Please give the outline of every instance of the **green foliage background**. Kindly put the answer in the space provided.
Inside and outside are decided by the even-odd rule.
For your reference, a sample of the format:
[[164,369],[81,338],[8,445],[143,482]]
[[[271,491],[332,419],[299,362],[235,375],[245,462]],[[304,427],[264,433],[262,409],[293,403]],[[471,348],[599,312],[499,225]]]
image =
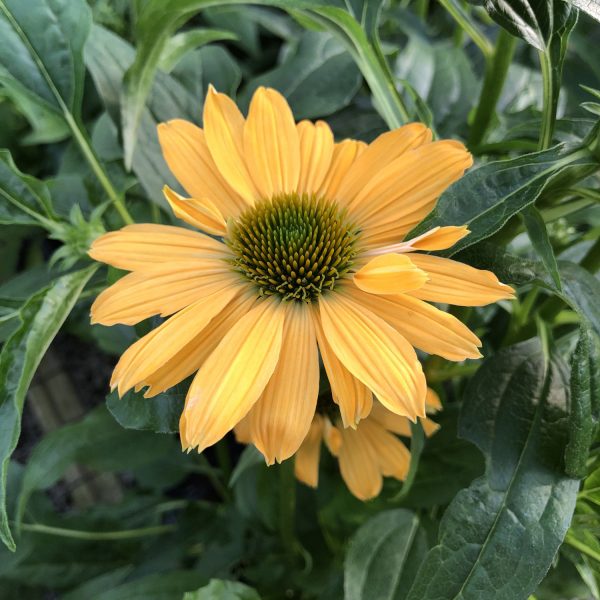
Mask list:
[[[453,0],[262,0],[249,4],[233,0],[0,0],[0,429],[0,598],[39,598],[50,591],[67,600],[170,599],[520,600],[600,597],[600,467],[597,424],[600,411],[600,247],[599,174],[600,152],[600,5],[597,0],[485,0],[482,5]],[[149,327],[90,327],[87,314],[91,299],[119,274],[90,263],[85,253],[95,236],[130,222],[173,222],[160,190],[165,183],[178,188],[160,154],[155,124],[178,116],[200,124],[203,100],[210,82],[245,108],[257,85],[274,86],[286,96],[297,118],[326,118],[337,136],[371,141],[379,133],[415,119],[428,123],[439,137],[464,139],[475,158],[475,167],[441,197],[435,210],[413,233],[439,225],[468,225],[472,233],[449,252],[464,262],[491,270],[518,289],[517,301],[479,309],[452,308],[483,340],[485,360],[454,364],[423,355],[428,381],[442,396],[441,431],[426,441],[414,431],[410,475],[404,484],[389,480],[377,500],[362,504],[345,489],[334,460],[325,452],[317,491],[295,483],[289,463],[267,469],[258,452],[226,440],[204,455],[181,454],[175,433],[185,394],[185,384],[147,401],[132,392],[120,400],[113,394],[82,419],[42,436],[24,464],[11,458],[18,443],[24,405],[35,371],[60,328],[83,340],[91,356],[117,356]],[[93,473],[115,473],[125,489],[118,502],[99,502],[86,509],[57,507],[48,495],[75,464]]]

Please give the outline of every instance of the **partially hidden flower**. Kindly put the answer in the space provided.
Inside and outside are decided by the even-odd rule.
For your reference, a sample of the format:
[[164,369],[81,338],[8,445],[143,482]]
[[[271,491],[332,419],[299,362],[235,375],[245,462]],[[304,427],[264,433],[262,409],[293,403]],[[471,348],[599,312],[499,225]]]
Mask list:
[[456,361],[479,357],[480,341],[462,322],[427,302],[479,307],[514,295],[511,288],[500,283],[494,274],[425,252],[446,249],[469,233],[465,226],[439,227],[407,241],[406,234],[431,211],[439,195],[473,163],[469,153],[459,141],[432,141],[431,131],[417,122],[383,134],[369,145],[350,139],[336,144],[329,126],[321,121],[296,123],[285,99],[273,89],[259,88],[253,96],[246,119],[231,99],[210,88],[204,105],[203,129],[180,119],[159,125],[159,137],[166,162],[190,197],[183,197],[166,186],[165,195],[176,216],[196,229],[152,224],[131,225],[98,238],[89,250],[92,258],[131,272],[99,295],[92,307],[93,323],[133,325],[154,315],[170,318],[126,350],[114,370],[111,385],[121,395],[133,388],[152,398],[195,373],[179,423],[183,448],[202,450],[218,441],[244,417],[249,420],[254,442],[270,463],[287,459],[297,451],[313,423],[319,390],[319,354],[322,359],[344,425],[353,428],[370,413],[373,395],[391,412],[414,420],[425,415],[426,381],[414,347]]
[[[309,486],[314,487],[318,486],[320,457],[323,442],[333,456],[337,457],[342,477],[352,494],[361,500],[369,500],[379,495],[383,484],[383,477],[391,477],[401,481],[405,480],[409,471],[411,456],[409,450],[397,436],[411,438],[411,427],[409,419],[391,412],[376,400],[369,415],[354,428],[346,428],[341,421],[339,414],[324,407],[316,413],[308,433],[295,456],[295,472],[297,479]],[[243,419],[235,428],[235,435],[239,442],[248,444],[253,443],[252,432],[247,419]],[[442,408],[438,395],[432,390],[428,389],[426,399],[427,413],[434,413]],[[430,417],[419,419],[426,437],[433,435],[440,427]]]

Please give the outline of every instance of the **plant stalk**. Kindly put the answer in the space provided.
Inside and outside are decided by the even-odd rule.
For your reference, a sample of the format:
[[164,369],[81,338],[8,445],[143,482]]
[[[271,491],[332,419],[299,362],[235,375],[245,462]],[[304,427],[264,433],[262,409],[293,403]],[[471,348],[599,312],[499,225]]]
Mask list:
[[280,482],[280,506],[279,523],[281,539],[285,548],[294,552],[297,546],[296,542],[294,529],[296,504],[296,484],[294,472],[294,461],[289,459],[279,464]]

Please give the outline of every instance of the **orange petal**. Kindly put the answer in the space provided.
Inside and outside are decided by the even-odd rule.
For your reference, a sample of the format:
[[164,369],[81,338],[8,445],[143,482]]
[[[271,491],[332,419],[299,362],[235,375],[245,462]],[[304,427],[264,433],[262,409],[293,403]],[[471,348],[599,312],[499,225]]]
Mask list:
[[314,124],[305,120],[297,124],[300,147],[300,171],[298,187],[298,193],[314,194],[318,193],[320,187],[330,168],[334,147],[334,138],[330,128],[324,121],[318,121]]
[[421,365],[411,345],[394,329],[382,319],[344,295],[338,293],[321,297],[319,302],[321,321],[325,336],[338,358],[351,373],[371,389],[380,401],[389,409],[414,420],[418,416],[425,416],[425,404],[426,384]]
[[243,134],[245,120],[234,102],[224,94],[218,93],[210,84],[205,102],[203,118],[205,130],[206,141],[212,157],[221,175],[228,183],[248,204],[252,205],[259,195],[248,171],[244,156],[244,149]]
[[511,287],[501,283],[491,271],[477,269],[468,265],[449,259],[436,256],[413,253],[410,258],[416,265],[427,273],[429,277],[428,281],[419,289],[407,293],[413,296],[427,301],[466,306],[483,306],[502,299],[514,299],[514,291]]
[[285,460],[295,453],[306,436],[315,413],[319,388],[319,364],[315,331],[309,307],[290,302],[286,307],[286,312],[280,356],[277,366],[262,395],[249,413],[252,440],[257,449],[263,453],[268,464]]
[[173,211],[176,216],[191,225],[214,235],[223,236],[227,231],[224,217],[215,204],[207,198],[200,199],[190,198],[185,198],[175,192],[167,186],[164,186],[163,192]]
[[346,484],[354,496],[362,500],[368,500],[374,498],[380,493],[383,481],[378,458],[373,447],[359,427],[357,430],[345,429],[341,430],[342,440],[338,458],[341,474]]
[[385,254],[372,259],[355,274],[353,280],[357,287],[366,292],[373,294],[397,294],[422,287],[427,280],[427,274],[415,266],[407,256],[396,254]]
[[188,121],[176,119],[158,125],[158,135],[164,158],[171,171],[190,196],[198,198],[209,198],[225,216],[236,216],[247,205],[240,195],[228,184],[220,173],[210,153],[203,130]]
[[364,142],[348,139],[336,144],[335,144],[330,166],[318,192],[318,196],[323,196],[331,200],[341,201],[338,192],[341,184],[354,163],[367,147]]
[[183,413],[185,417],[180,425],[189,448],[197,447],[199,452],[218,441],[246,415],[263,392],[276,367],[280,353],[285,312],[279,302],[272,298],[261,302],[248,312],[224,338],[200,368],[189,389]]
[[159,263],[165,263],[207,258],[225,258],[231,254],[224,244],[205,235],[184,228],[164,225],[142,224],[135,224],[124,227],[120,230],[107,233],[96,239],[92,244],[88,253],[94,260],[106,263],[120,269],[134,271],[152,269]]
[[393,252],[399,253],[410,252],[419,250],[432,251],[443,250],[451,247],[457,242],[470,233],[467,226],[449,226],[439,227],[439,226],[430,230],[415,238],[386,246],[374,248],[364,253],[369,256],[385,254]]
[[320,450],[321,446],[323,423],[320,415],[315,415],[310,427],[309,431],[302,444],[298,450],[295,457],[295,475],[298,480],[312,487],[317,487],[318,483]]
[[297,191],[300,169],[300,147],[298,134],[292,113],[284,97],[274,89],[259,87],[254,94],[249,109],[248,116],[244,129],[243,139],[246,161],[254,183],[263,198],[268,199],[281,194]]

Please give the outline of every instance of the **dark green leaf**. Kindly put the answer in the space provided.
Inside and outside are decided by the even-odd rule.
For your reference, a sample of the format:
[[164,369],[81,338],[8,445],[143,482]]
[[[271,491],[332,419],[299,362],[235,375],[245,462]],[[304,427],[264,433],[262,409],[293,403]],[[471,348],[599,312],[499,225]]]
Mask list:
[[593,332],[587,326],[582,326],[578,343],[572,357],[570,382],[571,398],[569,421],[569,442],[566,448],[565,455],[566,473],[573,477],[582,478],[587,474],[586,465],[594,432],[598,422],[598,402],[597,375],[600,371],[600,363]]
[[44,109],[68,119],[69,113],[79,115],[84,79],[84,67],[82,57],[82,50],[91,25],[91,12],[84,0],[32,0],[25,2],[18,0],[0,0],[0,84]]
[[153,431],[157,433],[177,433],[179,429],[179,422],[185,399],[185,392],[178,392],[176,387],[175,390],[171,390],[150,398],[144,398],[142,393],[137,393],[130,390],[123,398],[119,398],[118,393],[114,390],[107,398],[107,408],[122,427],[129,429]]
[[565,366],[557,356],[547,363],[536,339],[505,349],[484,363],[468,385],[461,415],[460,434],[477,445],[487,458],[486,474],[457,495],[445,513],[440,526],[438,545],[429,552],[409,593],[408,600],[480,600],[526,600],[546,573],[566,533],[573,513],[579,481],[565,477],[563,456],[567,438],[568,379]]
[[130,600],[140,598],[146,600],[178,600],[188,591],[195,589],[207,581],[204,577],[193,571],[173,571],[169,572],[153,574],[123,584],[95,595],[93,600]]
[[193,592],[188,592],[184,595],[183,600],[260,600],[260,597],[256,591],[248,586],[238,582],[220,580],[212,579],[209,584]]
[[287,54],[284,62],[273,70],[251,81],[245,90],[244,97],[247,102],[257,87],[262,86],[274,87],[286,97],[297,119],[321,117],[335,112],[348,105],[360,86],[362,77],[352,58],[340,42],[327,33],[315,32],[306,32],[300,37],[297,48]]
[[7,341],[0,355],[0,538],[10,549],[15,550],[15,544],[10,531],[6,509],[6,483],[8,463],[19,437],[21,422],[21,415],[26,394],[34,374],[46,350],[70,312],[85,285],[97,268],[94,266],[59,278],[49,287],[31,298],[21,310],[20,317],[22,324]]
[[405,598],[421,561],[427,550],[426,536],[420,525],[418,517],[413,513],[403,509],[396,509],[383,512],[370,519],[359,528],[350,542],[344,565],[344,580],[345,600],[401,600]]
[[561,291],[562,287],[556,259],[544,221],[540,213],[533,205],[530,205],[521,212],[531,242],[533,246],[552,279],[557,289]]
[[40,221],[48,218],[52,218],[53,214],[49,193],[44,183],[21,172],[15,164],[9,150],[0,150],[0,224],[40,225]]
[[571,0],[571,3],[577,8],[585,12],[597,21],[600,21],[600,2],[597,0]]
[[468,225],[471,233],[453,246],[447,255],[451,255],[490,236],[497,231],[514,215],[534,203],[554,175],[559,174],[565,164],[582,161],[596,164],[592,158],[584,153],[569,154],[561,145],[546,151],[538,152],[511,159],[489,163],[471,171],[454,184],[442,195],[433,211],[408,236],[418,235],[436,226],[453,225]]

